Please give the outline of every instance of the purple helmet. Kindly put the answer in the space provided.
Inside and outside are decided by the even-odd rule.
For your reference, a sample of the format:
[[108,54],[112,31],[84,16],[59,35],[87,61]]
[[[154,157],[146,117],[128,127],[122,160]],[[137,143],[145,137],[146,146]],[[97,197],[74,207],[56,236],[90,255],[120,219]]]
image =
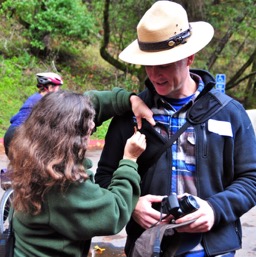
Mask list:
[[63,85],[63,81],[61,77],[58,74],[50,72],[46,72],[44,73],[38,73],[36,74],[38,83],[37,87],[38,86],[40,86],[50,84],[57,86],[58,85]]

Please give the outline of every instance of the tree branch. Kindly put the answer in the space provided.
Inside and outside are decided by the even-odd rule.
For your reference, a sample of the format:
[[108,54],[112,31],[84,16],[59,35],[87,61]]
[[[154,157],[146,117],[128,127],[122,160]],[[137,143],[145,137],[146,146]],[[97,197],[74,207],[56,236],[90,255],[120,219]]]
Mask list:
[[246,80],[251,78],[256,75],[256,71],[255,71],[253,72],[252,72],[241,78],[234,83],[231,87],[227,88],[228,89],[234,88],[235,87],[241,83],[242,82]]
[[255,48],[249,59],[247,61],[236,73],[228,82],[226,85],[226,88],[227,90],[232,88],[236,86],[244,80],[245,79],[239,79],[244,72],[254,61],[256,57],[256,46]]
[[210,71],[212,67],[216,61],[218,57],[233,34],[236,29],[237,31],[237,29],[239,25],[244,19],[246,16],[248,12],[248,11],[244,13],[243,16],[240,16],[235,19],[234,20],[233,24],[228,29],[226,33],[220,41],[211,57],[210,57],[208,62],[207,65],[207,66]]
[[110,0],[105,0],[104,12],[103,19],[103,29],[104,31],[103,36],[103,40],[100,50],[101,57],[113,66],[118,69],[124,72],[132,72],[135,70],[131,68],[122,63],[109,54],[107,50],[110,38],[110,34],[109,17],[109,12]]

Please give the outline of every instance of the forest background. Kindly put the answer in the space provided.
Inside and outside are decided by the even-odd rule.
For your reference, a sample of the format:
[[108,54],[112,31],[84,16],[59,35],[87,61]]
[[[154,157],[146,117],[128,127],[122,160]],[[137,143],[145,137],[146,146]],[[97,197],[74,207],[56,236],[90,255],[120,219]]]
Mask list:
[[[50,71],[58,73],[63,77],[65,89],[81,92],[92,89],[103,90],[109,90],[116,86],[138,93],[144,88],[144,82],[146,75],[143,67],[123,63],[118,58],[118,53],[136,38],[136,26],[143,14],[156,1],[148,0],[20,0],[0,0],[0,21],[1,25],[0,36],[0,138],[9,126],[9,120],[19,109],[28,96],[36,92],[36,73]],[[219,74],[225,74],[227,79],[226,84],[226,93],[239,101],[247,109],[256,109],[256,41],[256,5],[255,0],[242,0],[238,1],[228,0],[181,0],[176,2],[182,4],[188,12],[189,21],[196,21],[203,20],[212,24],[215,29],[215,35],[210,44],[196,55],[196,59],[192,68],[206,69],[214,75]],[[109,122],[107,122],[95,132],[94,137],[100,139],[104,138]]]

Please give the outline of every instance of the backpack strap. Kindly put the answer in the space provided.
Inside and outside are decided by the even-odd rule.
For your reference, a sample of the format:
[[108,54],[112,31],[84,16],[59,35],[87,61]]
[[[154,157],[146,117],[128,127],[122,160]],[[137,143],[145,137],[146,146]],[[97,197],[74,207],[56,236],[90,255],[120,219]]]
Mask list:
[[219,90],[212,89],[211,91],[200,96],[194,104],[188,109],[186,117],[186,122],[171,138],[167,140],[162,137],[145,119],[142,124],[143,124],[142,128],[140,132],[146,135],[147,140],[153,147],[147,147],[145,152],[141,156],[148,156],[147,163],[143,162],[142,166],[144,171],[145,171],[155,163],[161,156],[179,137],[189,126],[194,125],[200,124],[205,122],[225,107],[232,99],[232,98],[218,91]]
[[227,95],[226,95],[215,89],[212,89],[211,91],[204,95],[199,98],[191,107],[187,112],[186,119],[193,125],[195,125],[200,124],[205,122],[225,107],[232,99],[232,98]]
[[157,153],[151,159],[149,164],[151,167],[151,164],[155,163],[168,148],[171,147],[171,146],[185,130],[189,127],[190,124],[187,120],[186,123],[173,135],[172,136],[160,149],[158,149]]

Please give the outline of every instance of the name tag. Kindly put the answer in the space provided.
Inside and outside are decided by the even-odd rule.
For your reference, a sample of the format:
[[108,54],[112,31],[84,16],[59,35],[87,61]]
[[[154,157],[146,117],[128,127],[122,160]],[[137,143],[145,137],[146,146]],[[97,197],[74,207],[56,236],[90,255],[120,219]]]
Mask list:
[[225,136],[233,137],[232,129],[231,127],[231,123],[229,122],[216,120],[210,119],[208,121],[208,129],[209,131],[220,135]]

